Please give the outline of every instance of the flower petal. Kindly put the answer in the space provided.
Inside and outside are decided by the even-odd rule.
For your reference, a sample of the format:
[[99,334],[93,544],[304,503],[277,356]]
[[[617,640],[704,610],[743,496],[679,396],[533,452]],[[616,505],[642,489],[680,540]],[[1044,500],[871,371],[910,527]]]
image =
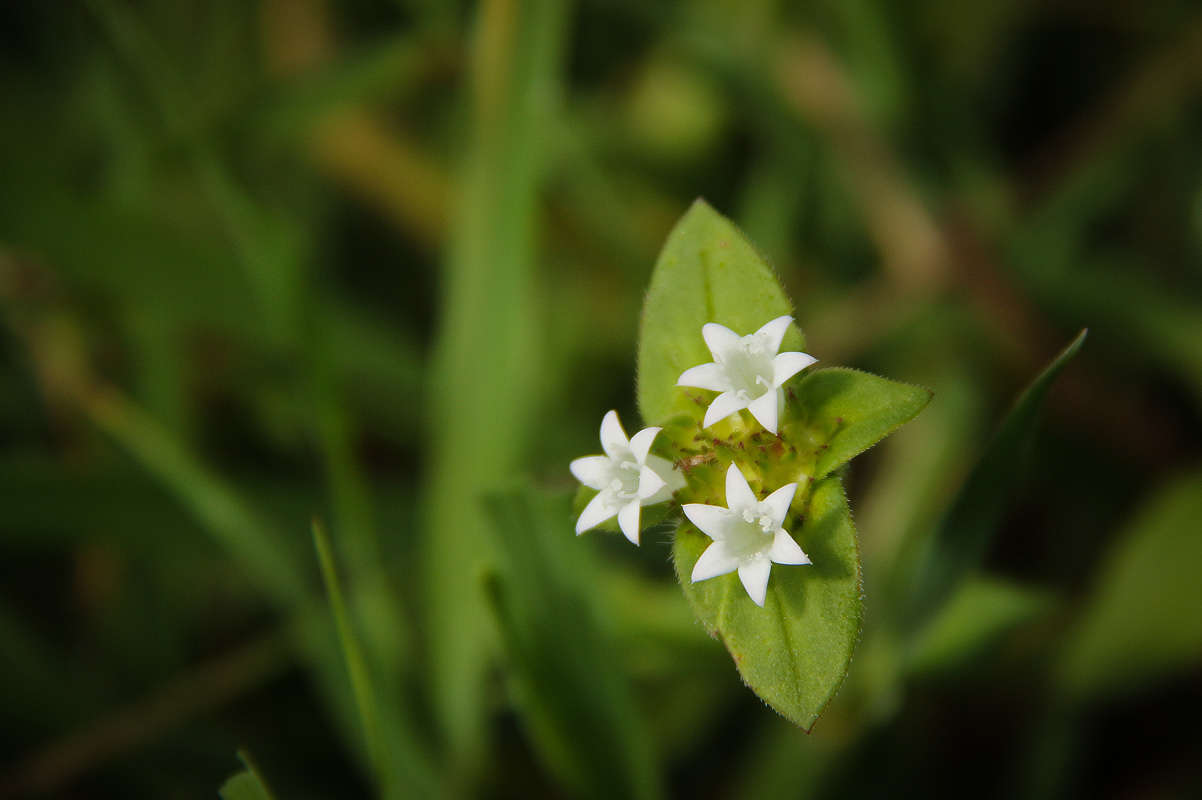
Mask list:
[[640,522],[640,503],[636,500],[628,503],[619,510],[618,517],[619,526],[626,538],[634,544],[639,546]]
[[608,457],[598,455],[578,458],[572,461],[569,466],[571,472],[578,481],[589,488],[600,490],[606,486],[612,479],[612,462]]
[[789,565],[806,565],[811,563],[809,558],[787,531],[778,530],[768,554],[772,562]]
[[651,446],[659,432],[663,429],[659,427],[650,427],[641,430],[631,437],[629,444],[630,450],[636,461],[640,464],[645,463]]
[[726,502],[729,509],[736,512],[753,507],[757,504],[758,500],[738,466],[733,463],[728,467],[725,480],[726,488]]
[[601,424],[600,435],[601,444],[607,456],[616,460],[624,457],[630,445],[618,418],[617,412],[611,409],[604,417]]
[[611,491],[603,490],[590,501],[581,514],[577,522],[576,531],[578,535],[602,523],[615,516],[621,507],[621,503]]
[[691,523],[703,533],[717,541],[726,539],[732,520],[731,512],[726,508],[710,505],[693,503],[683,505],[682,510]]
[[746,402],[738,398],[735,392],[728,391],[720,394],[712,401],[706,412],[703,422],[703,427],[708,427],[748,406]]
[[[665,481],[657,474],[655,470],[648,466],[644,466],[640,471],[640,476],[637,494],[640,501],[644,501],[659,492],[665,485]],[[644,502],[639,504],[648,504]]]
[[668,460],[654,455],[650,455],[645,464],[655,470],[660,477],[671,490],[674,491],[684,488],[687,482],[684,475]]
[[778,352],[785,334],[789,326],[793,321],[793,317],[789,315],[783,315],[772,320],[762,326],[756,331],[755,335],[764,337],[766,342],[770,347],[770,352],[774,353]]
[[772,562],[766,558],[757,558],[742,562],[738,567],[739,578],[751,598],[758,606],[763,607],[765,602],[767,585],[769,580]]
[[677,385],[704,389],[721,392],[733,388],[722,366],[714,361],[687,369],[678,378]]
[[747,407],[754,418],[768,431],[773,434],[777,434],[778,413],[781,394],[781,389],[774,388],[752,401]]
[[720,324],[711,322],[702,326],[702,334],[706,344],[713,356],[715,361],[719,362],[725,359],[728,353],[738,348],[741,337],[730,329]]
[[808,354],[799,352],[786,352],[777,354],[773,360],[773,379],[776,386],[781,386],[789,379],[807,367],[817,362],[816,358]]
[[720,541],[715,541],[709,545],[696,562],[691,575],[691,582],[696,582],[708,579],[734,571],[739,566],[739,560],[727,550],[725,543]]
[[684,475],[674,468],[673,464],[667,460],[651,454],[647,459],[646,466],[654,470],[663,482],[663,486],[654,494],[641,500],[643,506],[651,505],[671,499],[674,492],[685,487],[686,483]]
[[776,490],[763,501],[772,510],[772,517],[776,527],[780,528],[783,524],[795,494],[798,485],[795,481]]

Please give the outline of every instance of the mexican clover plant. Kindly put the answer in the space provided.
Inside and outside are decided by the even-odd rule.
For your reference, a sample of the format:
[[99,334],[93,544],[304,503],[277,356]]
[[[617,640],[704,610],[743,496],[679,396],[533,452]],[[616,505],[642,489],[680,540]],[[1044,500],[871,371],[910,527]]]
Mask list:
[[723,641],[748,687],[786,718],[809,730],[846,675],[862,619],[861,572],[856,539],[839,468],[916,415],[930,399],[929,391],[846,368],[815,368],[784,292],[772,270],[732,224],[699,199],[676,225],[657,261],[646,299],[639,344],[637,400],[646,428],[627,438],[612,410],[600,426],[604,454],[573,460],[571,470],[582,484],[577,533],[612,522],[637,546],[641,525],[666,519],[674,524],[673,558],[677,576],[692,609],[709,632]]

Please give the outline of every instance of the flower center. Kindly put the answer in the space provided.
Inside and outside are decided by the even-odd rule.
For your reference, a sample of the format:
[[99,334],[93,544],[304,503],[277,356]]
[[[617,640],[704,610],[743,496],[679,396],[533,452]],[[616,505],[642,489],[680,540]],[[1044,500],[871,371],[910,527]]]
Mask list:
[[765,337],[753,334],[741,338],[737,347],[728,352],[727,357],[721,361],[727,377],[731,384],[736,397],[743,403],[749,403],[755,398],[762,395],[773,388],[773,354]]
[[618,462],[616,471],[609,485],[609,489],[616,495],[622,498],[630,498],[637,495],[640,480],[641,466],[631,457]]
[[771,545],[776,531],[778,527],[769,508],[761,502],[753,506],[744,508],[738,512],[738,516],[745,524],[741,526],[736,526],[728,539],[728,547],[742,557],[753,557],[766,551]]
[[743,510],[742,515],[745,522],[755,525],[765,534],[775,533],[775,522],[770,513],[762,509],[754,509],[748,508]]
[[749,356],[762,355],[768,350],[766,337],[762,335],[752,334],[742,337],[740,344],[740,349]]

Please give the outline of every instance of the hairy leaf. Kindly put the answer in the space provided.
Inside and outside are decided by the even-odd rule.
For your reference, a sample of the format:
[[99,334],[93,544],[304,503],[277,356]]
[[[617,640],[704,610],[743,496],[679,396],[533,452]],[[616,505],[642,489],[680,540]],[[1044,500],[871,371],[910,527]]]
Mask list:
[[[703,324],[716,321],[740,334],[749,334],[776,317],[792,313],[791,305],[772,269],[734,225],[699,198],[675,226],[657,260],[645,301],[638,353],[638,405],[646,425],[661,424],[681,413],[699,417],[703,410],[689,396],[698,392],[675,386],[682,371],[713,359],[701,335]],[[782,350],[802,350],[805,341],[798,328],[793,326],[784,339]]]
[[814,476],[820,479],[878,442],[918,414],[930,402],[931,392],[924,388],[904,384],[852,369],[842,368],[828,368],[805,373],[794,389],[795,401],[789,404],[791,418],[807,429],[807,433],[816,446]]
[[678,531],[673,550],[677,576],[692,607],[709,632],[723,640],[746,684],[785,718],[809,730],[845,677],[860,628],[862,613],[861,580],[857,541],[842,484],[836,475],[813,484],[801,524],[794,523],[791,532],[813,562],[810,566],[773,565],[764,608],[754,605],[734,573],[695,583],[689,581],[695,562],[712,540],[686,523]]

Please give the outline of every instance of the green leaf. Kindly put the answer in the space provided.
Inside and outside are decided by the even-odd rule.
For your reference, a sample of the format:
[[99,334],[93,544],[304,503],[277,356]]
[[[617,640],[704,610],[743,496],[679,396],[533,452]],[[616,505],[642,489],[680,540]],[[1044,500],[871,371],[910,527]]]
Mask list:
[[539,328],[538,246],[539,190],[546,173],[549,151],[540,136],[554,119],[569,3],[538,0],[509,6],[480,6],[473,51],[471,140],[456,204],[458,216],[447,250],[442,321],[426,384],[427,480],[423,501],[423,538],[420,552],[430,684],[429,700],[446,740],[452,772],[473,773],[487,733],[485,684],[494,636],[478,583],[478,565],[487,556],[488,532],[478,500],[510,477],[536,427],[536,409],[555,377],[541,367],[543,334]]
[[1046,592],[1017,585],[1007,581],[982,576],[967,579],[943,607],[914,644],[908,658],[909,673],[923,675],[949,675],[979,659],[992,650],[1011,631],[1049,611],[1055,605],[1052,596]]
[[789,403],[790,414],[809,430],[809,436],[816,446],[816,459],[813,476],[820,479],[878,442],[915,416],[927,405],[932,395],[928,389],[897,382],[849,368],[829,368],[805,373],[794,389],[796,403]]
[[809,566],[773,565],[764,608],[754,605],[734,573],[695,583],[689,582],[694,564],[712,540],[686,523],[677,532],[673,553],[677,576],[694,611],[710,633],[722,639],[746,684],[780,714],[803,728],[810,729],[843,680],[860,630],[862,614],[861,580],[857,541],[842,484],[836,475],[814,483],[804,513],[804,522],[790,531],[814,563]]
[[[792,307],[772,269],[733,224],[699,198],[675,226],[657,260],[644,306],[638,353],[637,400],[645,424],[660,424],[680,414],[699,416],[702,408],[690,398],[689,391],[675,386],[678,378],[685,369],[713,360],[700,332],[706,322],[717,322],[741,334],[751,333],[773,318],[792,313]],[[803,350],[804,338],[799,330],[791,326],[781,350]]]
[[518,713],[542,762],[577,796],[648,798],[661,795],[649,734],[636,708],[615,643],[596,612],[597,580],[587,541],[571,535],[568,499],[516,492],[490,497],[487,506],[501,568],[486,576],[485,586],[508,657],[508,675]]
[[258,773],[257,768],[246,752],[239,751],[238,758],[243,762],[245,769],[228,779],[219,790],[219,794],[223,800],[274,800],[274,797]]
[[[360,634],[356,628],[334,560],[334,550],[323,524],[315,519],[312,525],[313,539],[338,639],[363,733],[370,765],[382,797],[389,798],[429,794],[434,791],[434,776],[430,774],[427,755],[422,749],[419,736],[406,712],[405,700],[388,690],[389,683],[377,684],[372,668]],[[364,587],[360,584],[357,599],[363,600]],[[385,603],[393,599],[391,592],[386,592]],[[382,591],[376,583],[375,591]]]
[[1039,374],[1018,399],[964,484],[946,517],[924,546],[906,586],[895,588],[904,598],[907,609],[903,623],[912,631],[926,624],[952,593],[961,579],[981,562],[1008,501],[1024,472],[1023,466],[1033,441],[1044,399],[1055,379],[1083,345],[1087,331],[1083,331]]
[[1202,470],[1178,479],[1155,495],[1128,525],[1098,571],[1096,584],[1078,625],[1067,640],[1058,669],[1059,681],[1066,695],[1078,701],[1115,691],[1130,691],[1202,662],[1202,626],[1197,623],[1202,603],[1202,583],[1198,574],[1202,558],[1202,537],[1198,523],[1202,518]]
[[193,515],[280,607],[291,608],[302,603],[306,595],[302,571],[295,551],[279,531],[258,515],[222,477],[211,471],[172,433],[116,391],[97,391],[82,399],[84,410],[96,424],[124,447],[187,506]]
[[333,549],[323,524],[318,519],[312,522],[312,534],[337,633],[342,650],[353,693],[363,727],[365,741],[372,766],[377,778],[382,784],[386,784],[376,710],[377,702],[366,657],[352,623],[334,561]]

